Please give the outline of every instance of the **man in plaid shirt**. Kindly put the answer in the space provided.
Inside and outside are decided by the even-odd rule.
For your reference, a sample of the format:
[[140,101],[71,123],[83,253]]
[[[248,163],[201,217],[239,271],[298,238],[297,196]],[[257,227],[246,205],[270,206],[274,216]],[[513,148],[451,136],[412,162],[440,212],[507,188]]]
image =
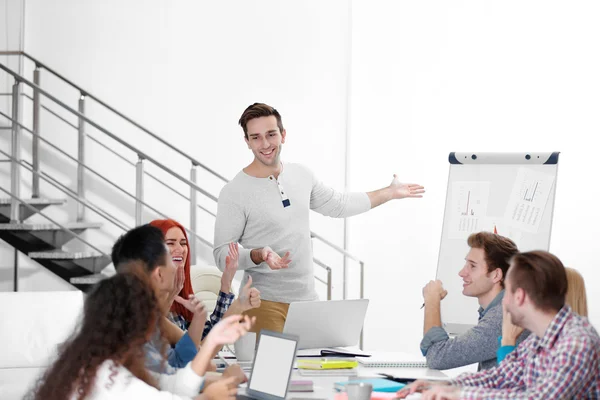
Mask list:
[[514,256],[506,280],[506,291],[503,304],[510,316],[512,323],[532,331],[531,335],[496,368],[472,374],[464,374],[444,384],[436,384],[425,381],[417,381],[398,392],[398,397],[403,398],[411,393],[424,391],[422,398],[439,400],[466,399],[578,399],[600,399],[600,337],[588,320],[573,312],[565,302],[567,287],[566,271],[558,258],[545,251],[532,251]]

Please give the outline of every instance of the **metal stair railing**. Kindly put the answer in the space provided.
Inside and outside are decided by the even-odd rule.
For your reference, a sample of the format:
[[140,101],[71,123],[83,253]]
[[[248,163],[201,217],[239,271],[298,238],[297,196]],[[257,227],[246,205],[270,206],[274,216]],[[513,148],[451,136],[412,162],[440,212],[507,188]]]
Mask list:
[[[13,164],[18,160],[20,135],[21,129],[33,135],[32,146],[37,147],[41,141],[74,162],[78,165],[78,175],[84,175],[80,171],[87,170],[132,199],[136,202],[136,224],[140,225],[142,205],[164,218],[169,218],[169,216],[161,212],[144,201],[142,196],[143,186],[143,160],[152,161],[157,167],[190,186],[191,194],[190,199],[167,184],[163,185],[191,202],[193,207],[197,190],[216,203],[217,198],[199,187],[193,182],[179,175],[174,171],[121,139],[80,112],[75,110],[43,89],[8,68],[0,62],[0,68],[15,79],[12,93],[13,113],[12,117],[0,111],[0,115],[10,121],[12,125],[11,153],[17,154],[12,160]],[[125,147],[137,154],[138,160],[136,167],[136,195],[133,195],[87,165],[80,159],[76,159],[40,135],[39,122],[34,122],[34,129],[30,129],[18,122],[19,114],[19,106],[17,100],[21,94],[19,85],[22,83],[34,89],[34,96],[24,96],[38,103],[33,109],[40,108],[39,94],[43,95],[62,108],[77,116],[80,120],[88,123]],[[42,175],[39,170],[39,163],[34,159],[32,165],[33,180],[38,182],[31,185],[39,190],[39,179]],[[187,226],[186,229],[191,235],[204,244],[212,248],[212,244]],[[328,274],[328,298],[330,298],[332,284],[330,276],[332,269],[321,262],[318,265],[326,270]],[[19,182],[19,172],[15,165],[11,170],[11,182]],[[11,207],[11,220],[19,221],[18,207]],[[77,195],[79,199],[83,199],[82,180],[78,178],[78,186]],[[83,201],[78,201],[82,209],[90,208],[89,204]],[[106,146],[104,147],[122,159],[127,159]],[[107,212],[96,206],[102,212],[98,213],[104,218]],[[215,214],[200,206],[199,207],[215,217]],[[34,112],[34,120],[39,117],[39,113]],[[33,156],[36,157],[37,151],[32,151]],[[192,222],[195,222],[195,216],[191,216]],[[82,131],[80,122],[77,129]],[[18,192],[18,187],[12,189]],[[34,192],[34,197],[40,194]],[[69,122],[65,119],[60,117],[65,122]],[[79,135],[80,142],[83,136]],[[153,176],[154,180],[160,180]],[[324,281],[316,277],[320,282]],[[72,128],[76,127],[69,123]],[[78,109],[83,110],[83,106]],[[51,113],[58,117],[56,113]],[[195,168],[191,171],[195,173]],[[37,75],[39,80],[39,71]]]
[[[165,214],[148,205],[143,199],[143,177],[148,176],[176,194],[190,202],[190,226],[185,228],[191,235],[205,245],[212,247],[211,243],[196,233],[196,209],[200,208],[214,218],[215,214],[197,203],[197,191],[216,203],[217,198],[197,185],[196,175],[198,166],[226,184],[228,180],[159,136],[80,87],[25,52],[2,51],[0,55],[22,56],[35,63],[34,82],[31,82],[0,63],[0,68],[15,79],[12,92],[0,94],[12,96],[12,117],[0,113],[12,123],[11,148],[11,165],[11,189],[13,204],[11,208],[11,220],[19,220],[19,207],[16,206],[19,192],[18,184],[20,175],[18,169],[20,132],[21,128],[32,134],[32,180],[33,197],[39,197],[39,179],[45,175],[40,170],[38,151],[40,140],[51,146],[77,163],[77,199],[78,204],[77,221],[83,220],[86,208],[94,208],[84,197],[84,173],[86,169],[103,179],[107,180],[103,175],[90,169],[85,163],[83,152],[85,137],[90,139],[129,164],[136,167],[136,194],[133,195],[119,187],[125,193],[134,199],[136,205],[135,220],[137,225],[141,224],[142,208],[146,207],[165,218]],[[170,149],[191,162],[190,179],[183,177],[170,168],[117,136],[85,115],[85,98],[91,99]],[[40,136],[40,115],[42,108],[78,131],[78,155],[77,159],[69,155]],[[75,110],[45,90],[40,87],[40,76],[42,68],[80,92],[78,110]],[[138,162],[134,164],[123,156],[85,132],[85,124],[88,124],[137,155]],[[189,198],[144,169],[144,160],[149,162],[189,187],[190,193]],[[318,240],[341,255],[359,263],[360,267],[360,298],[364,298],[364,262],[342,248],[334,244],[318,234],[311,232],[311,238]],[[19,123],[19,97],[25,97],[33,101],[33,129],[30,130]],[[77,117],[79,124],[75,125],[40,103],[41,94],[60,107]],[[313,262],[327,272],[328,299],[331,299],[332,282],[331,275],[333,269],[314,257]],[[343,299],[347,297],[346,267],[344,262],[343,281]],[[33,89],[33,96],[21,93],[21,83]],[[94,211],[106,219],[107,212],[96,206]],[[196,239],[190,242],[192,254],[196,254]],[[325,283],[321,278],[314,276],[319,281]]]
[[[136,165],[128,159],[86,132],[85,137],[103,148],[124,162],[132,166]],[[153,174],[145,170],[144,174],[152,179],[157,183],[173,192],[186,201],[190,201],[191,199],[157,177]],[[78,127],[45,105],[41,105],[41,108],[71,127],[78,130]],[[216,217],[215,213],[199,204],[197,204],[197,207],[212,216]],[[22,96],[34,102],[34,98],[23,92]]]
[[[84,123],[89,124],[138,155],[138,162],[135,167],[139,182],[135,198],[140,200],[143,189],[140,184],[143,176],[148,175],[169,189],[190,202],[190,228],[186,227],[189,232],[193,232],[195,237],[204,242],[202,238],[195,233],[196,220],[195,209],[200,208],[214,217],[214,213],[196,203],[196,192],[200,192],[210,199],[216,202],[216,197],[205,191],[196,184],[196,167],[200,167],[216,178],[224,182],[229,182],[226,178],[211,169],[140,124],[112,107],[100,99],[25,52],[17,51],[1,51],[0,55],[25,57],[35,64],[34,79],[32,83],[0,64],[0,68],[15,78],[16,82],[22,82],[33,89],[34,97],[22,94],[34,101],[33,114],[33,130],[36,134],[32,148],[34,170],[39,170],[39,160],[37,156],[39,136],[39,115],[42,108],[51,113],[79,131],[79,158],[83,159],[83,137],[89,138],[120,158],[132,164],[129,160],[84,132]],[[127,143],[85,116],[85,101],[87,97],[108,110],[191,162],[190,180],[182,177],[172,170]],[[41,69],[48,72],[80,92],[78,112],[74,110],[39,87]],[[186,184],[190,189],[190,198],[143,170],[143,160],[148,160],[159,168]],[[361,290],[360,297],[364,297],[364,262],[340,247],[335,245],[318,234],[311,232],[311,237],[320,241],[335,251],[359,263],[361,276],[360,282]],[[78,117],[78,125],[76,126],[41,104],[39,100],[40,94],[45,96],[64,109]],[[83,198],[83,171],[86,163],[82,162],[78,167],[78,194]],[[34,197],[39,196],[39,175],[34,173],[33,190]],[[136,223],[140,223],[142,204],[136,202]],[[85,205],[78,210],[78,220],[83,219]],[[346,271],[344,271],[343,295],[346,299]],[[191,242],[194,251],[195,241]],[[2,95],[14,95],[14,92]],[[315,263],[322,267],[321,263]]]

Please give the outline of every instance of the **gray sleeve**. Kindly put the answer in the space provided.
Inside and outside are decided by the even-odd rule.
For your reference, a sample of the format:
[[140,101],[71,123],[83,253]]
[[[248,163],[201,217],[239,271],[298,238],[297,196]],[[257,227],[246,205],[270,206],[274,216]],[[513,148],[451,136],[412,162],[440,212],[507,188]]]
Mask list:
[[368,195],[364,192],[343,193],[326,186],[321,182],[311,173],[313,182],[310,201],[310,208],[315,211],[323,215],[336,218],[344,218],[363,213],[371,209],[371,205]]
[[[234,202],[230,194],[223,190],[219,196],[217,213],[214,234],[214,245],[213,254],[216,265],[223,272],[225,268],[225,261],[228,254],[228,247],[229,243],[239,243],[245,228],[246,222],[246,217],[242,207]],[[243,270],[257,266],[252,261],[250,255],[251,249],[245,249],[239,246],[239,259],[238,270]]]
[[[449,369],[490,360],[496,360],[497,343],[497,339],[501,332],[502,320],[502,307],[496,307],[488,311],[478,324],[463,334],[454,338],[448,338],[431,343],[427,349],[426,356],[428,367],[434,369]],[[441,339],[441,335],[433,333],[431,339]]]
[[434,343],[445,341],[449,339],[447,332],[443,328],[435,326],[428,330],[422,340],[420,346],[422,354],[426,356],[429,349]]

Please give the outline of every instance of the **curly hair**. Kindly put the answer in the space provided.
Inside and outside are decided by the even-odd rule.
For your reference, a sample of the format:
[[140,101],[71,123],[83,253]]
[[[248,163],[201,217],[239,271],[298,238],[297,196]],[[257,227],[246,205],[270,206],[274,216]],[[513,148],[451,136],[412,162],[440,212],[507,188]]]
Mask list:
[[[144,345],[151,337],[160,321],[161,314],[158,301],[144,273],[131,268],[129,273],[121,273],[100,282],[86,298],[82,324],[60,348],[58,358],[39,381],[34,389],[32,397],[37,400],[61,400],[69,398],[84,399],[91,391],[94,386],[97,371],[103,362],[109,360],[128,369],[132,374],[150,385],[157,387],[157,383],[145,368]],[[114,366],[111,370],[111,378],[119,372]]]

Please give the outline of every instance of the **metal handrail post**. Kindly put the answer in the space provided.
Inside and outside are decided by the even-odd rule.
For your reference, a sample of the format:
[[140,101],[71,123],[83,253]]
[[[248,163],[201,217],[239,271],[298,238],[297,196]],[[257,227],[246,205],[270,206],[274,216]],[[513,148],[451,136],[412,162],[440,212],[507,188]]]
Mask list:
[[[34,171],[39,172],[40,170],[39,144],[40,124],[40,115],[41,109],[40,94],[36,87],[33,90],[33,121],[32,125],[33,129],[32,146],[32,163]],[[32,176],[32,198],[40,198],[39,175],[34,173]],[[34,82],[36,86],[40,86],[40,68],[37,64],[34,71]]]
[[11,192],[12,196],[11,203],[11,222],[17,223],[20,222],[20,204],[17,199],[20,197],[20,171],[18,163],[20,159],[20,134],[19,113],[20,81],[16,78],[12,88],[12,116],[11,145],[11,155],[12,159],[11,164]]
[[342,296],[343,300],[346,300],[347,298],[347,266],[346,257],[345,255],[341,255],[344,257],[344,260],[342,268],[343,292]]
[[135,221],[135,225],[139,227],[142,223],[142,221],[143,203],[142,205],[144,188],[143,189],[144,169],[144,163],[143,165],[144,158],[138,154],[138,160],[136,164],[136,192]]
[[[197,192],[193,186],[190,186],[190,229],[194,232],[196,231],[197,219]],[[196,238],[193,236],[189,242],[190,248],[191,258],[190,262],[192,266],[196,264],[197,251],[196,253],[197,243]],[[193,161],[190,173],[190,181],[196,184],[197,182],[197,166]]]
[[[360,299],[364,299],[364,262],[360,261]],[[364,326],[363,324],[363,328],[361,331],[359,347],[362,351],[363,349],[363,342],[364,330]]]
[[[84,168],[85,160],[85,122],[81,115],[78,119],[78,161],[80,162],[77,166],[77,194],[80,199],[85,199],[85,187],[84,176],[85,172]],[[82,203],[78,203],[77,208],[77,221],[83,221],[85,216],[85,207]],[[85,94],[81,93],[78,102],[78,110],[80,114],[85,115]]]
[[330,267],[327,271],[327,300],[331,300],[332,298],[332,271]]

